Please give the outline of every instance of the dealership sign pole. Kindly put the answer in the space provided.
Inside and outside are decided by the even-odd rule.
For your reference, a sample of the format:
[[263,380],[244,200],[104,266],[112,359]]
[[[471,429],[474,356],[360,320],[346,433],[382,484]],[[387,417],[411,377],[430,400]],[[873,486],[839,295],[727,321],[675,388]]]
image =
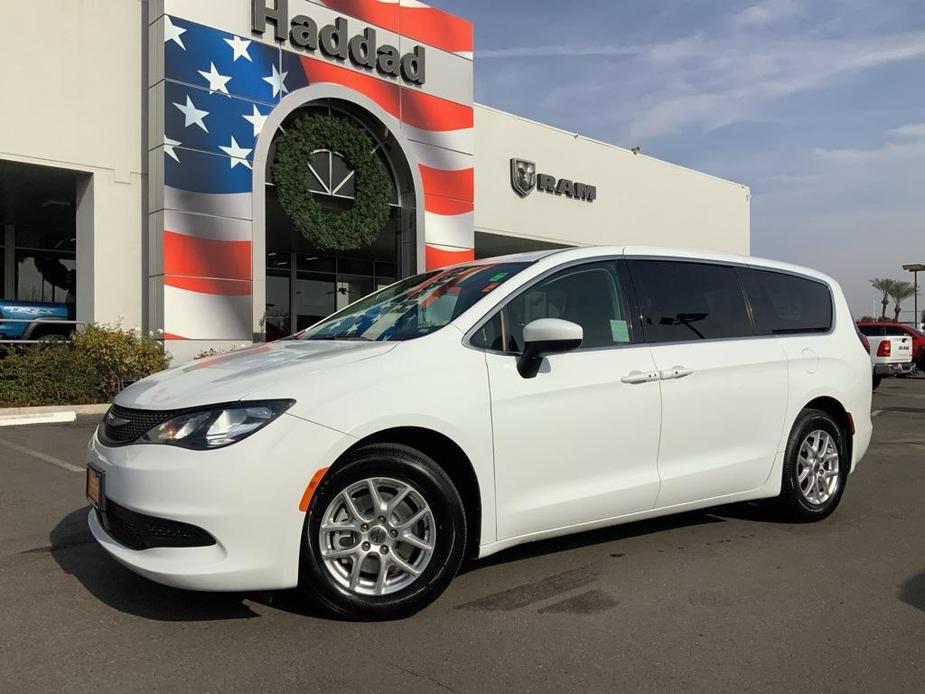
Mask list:
[[914,311],[913,324],[916,329],[919,329],[921,323],[918,308],[918,279],[917,281],[918,272],[925,271],[925,263],[920,263],[918,264],[913,264],[903,265],[904,270],[912,272],[914,276]]

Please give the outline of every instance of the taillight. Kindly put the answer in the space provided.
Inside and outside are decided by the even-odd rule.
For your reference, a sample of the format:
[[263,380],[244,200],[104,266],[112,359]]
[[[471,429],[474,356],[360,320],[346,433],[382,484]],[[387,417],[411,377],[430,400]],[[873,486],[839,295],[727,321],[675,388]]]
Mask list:
[[887,340],[882,340],[878,346],[877,355],[879,357],[891,357],[892,345],[891,341]]
[[867,337],[863,333],[857,332],[858,336],[864,348],[869,355],[871,352],[871,346],[869,341]]

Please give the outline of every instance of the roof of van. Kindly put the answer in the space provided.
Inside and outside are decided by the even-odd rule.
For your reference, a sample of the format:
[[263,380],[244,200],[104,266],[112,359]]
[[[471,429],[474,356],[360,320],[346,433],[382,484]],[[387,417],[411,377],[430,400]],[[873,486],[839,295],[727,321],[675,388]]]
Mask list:
[[481,264],[504,262],[535,262],[554,257],[556,261],[564,261],[605,256],[621,255],[639,257],[654,257],[703,260],[779,270],[809,276],[837,286],[836,282],[830,277],[814,269],[778,261],[750,256],[704,250],[650,246],[587,246],[562,248],[481,259],[476,263]]

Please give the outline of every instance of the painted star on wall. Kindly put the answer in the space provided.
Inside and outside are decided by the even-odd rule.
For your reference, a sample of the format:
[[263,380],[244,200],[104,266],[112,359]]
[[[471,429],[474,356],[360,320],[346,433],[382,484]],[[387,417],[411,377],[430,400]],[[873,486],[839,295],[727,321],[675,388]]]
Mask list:
[[256,105],[253,105],[253,115],[242,115],[244,119],[252,124],[254,136],[255,138],[261,133],[267,119],[268,115],[261,114]]
[[165,44],[172,41],[176,43],[181,49],[186,50],[186,48],[181,37],[188,30],[174,25],[171,21],[170,17],[165,15],[164,20],[164,40]]
[[174,106],[180,110],[184,114],[185,120],[185,127],[190,127],[195,124],[208,133],[208,129],[204,122],[204,118],[209,115],[209,112],[202,110],[196,108],[189,96],[187,96],[185,105],[174,102]]
[[178,141],[165,136],[164,141],[164,148],[165,154],[173,159],[178,163],[181,161],[175,151],[175,147],[181,146],[183,144]]
[[288,88],[285,85],[285,80],[288,75],[288,72],[284,72],[280,73],[274,64],[272,67],[272,75],[263,78],[264,81],[270,84],[273,89],[273,96],[276,97],[281,93],[285,94],[289,92]]
[[230,156],[230,168],[233,169],[240,164],[251,170],[251,165],[247,158],[253,150],[251,149],[240,147],[232,135],[230,146],[220,146],[220,149]]
[[210,63],[210,68],[209,72],[200,70],[199,74],[209,82],[210,93],[218,92],[228,95],[227,83],[231,80],[231,76],[226,76],[219,74],[214,63]]
[[248,50],[251,44],[251,41],[243,39],[237,36],[234,36],[230,39],[223,39],[233,50],[233,62],[237,62],[238,58],[243,58],[250,62],[253,62]]

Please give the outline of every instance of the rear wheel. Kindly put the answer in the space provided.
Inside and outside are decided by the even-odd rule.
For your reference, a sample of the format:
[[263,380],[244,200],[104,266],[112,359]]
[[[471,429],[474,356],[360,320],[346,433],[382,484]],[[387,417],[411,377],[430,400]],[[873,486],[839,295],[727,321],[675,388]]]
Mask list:
[[847,481],[850,463],[843,431],[836,421],[826,412],[807,408],[798,416],[788,440],[785,457],[781,493],[777,500],[782,511],[789,519],[800,522],[810,522],[820,520],[831,514],[839,504]]
[[42,347],[53,345],[65,344],[70,339],[70,330],[65,326],[46,325],[38,327],[31,333],[31,339],[39,341],[39,346]]
[[337,614],[360,619],[390,619],[410,615],[431,603],[444,591],[460,567],[466,542],[466,528],[462,502],[450,478],[431,458],[407,446],[375,444],[354,451],[326,475],[313,496],[305,520],[300,587]]
[[880,385],[882,381],[882,376],[878,375],[874,375],[873,377],[872,384],[872,390],[876,391],[877,389]]

